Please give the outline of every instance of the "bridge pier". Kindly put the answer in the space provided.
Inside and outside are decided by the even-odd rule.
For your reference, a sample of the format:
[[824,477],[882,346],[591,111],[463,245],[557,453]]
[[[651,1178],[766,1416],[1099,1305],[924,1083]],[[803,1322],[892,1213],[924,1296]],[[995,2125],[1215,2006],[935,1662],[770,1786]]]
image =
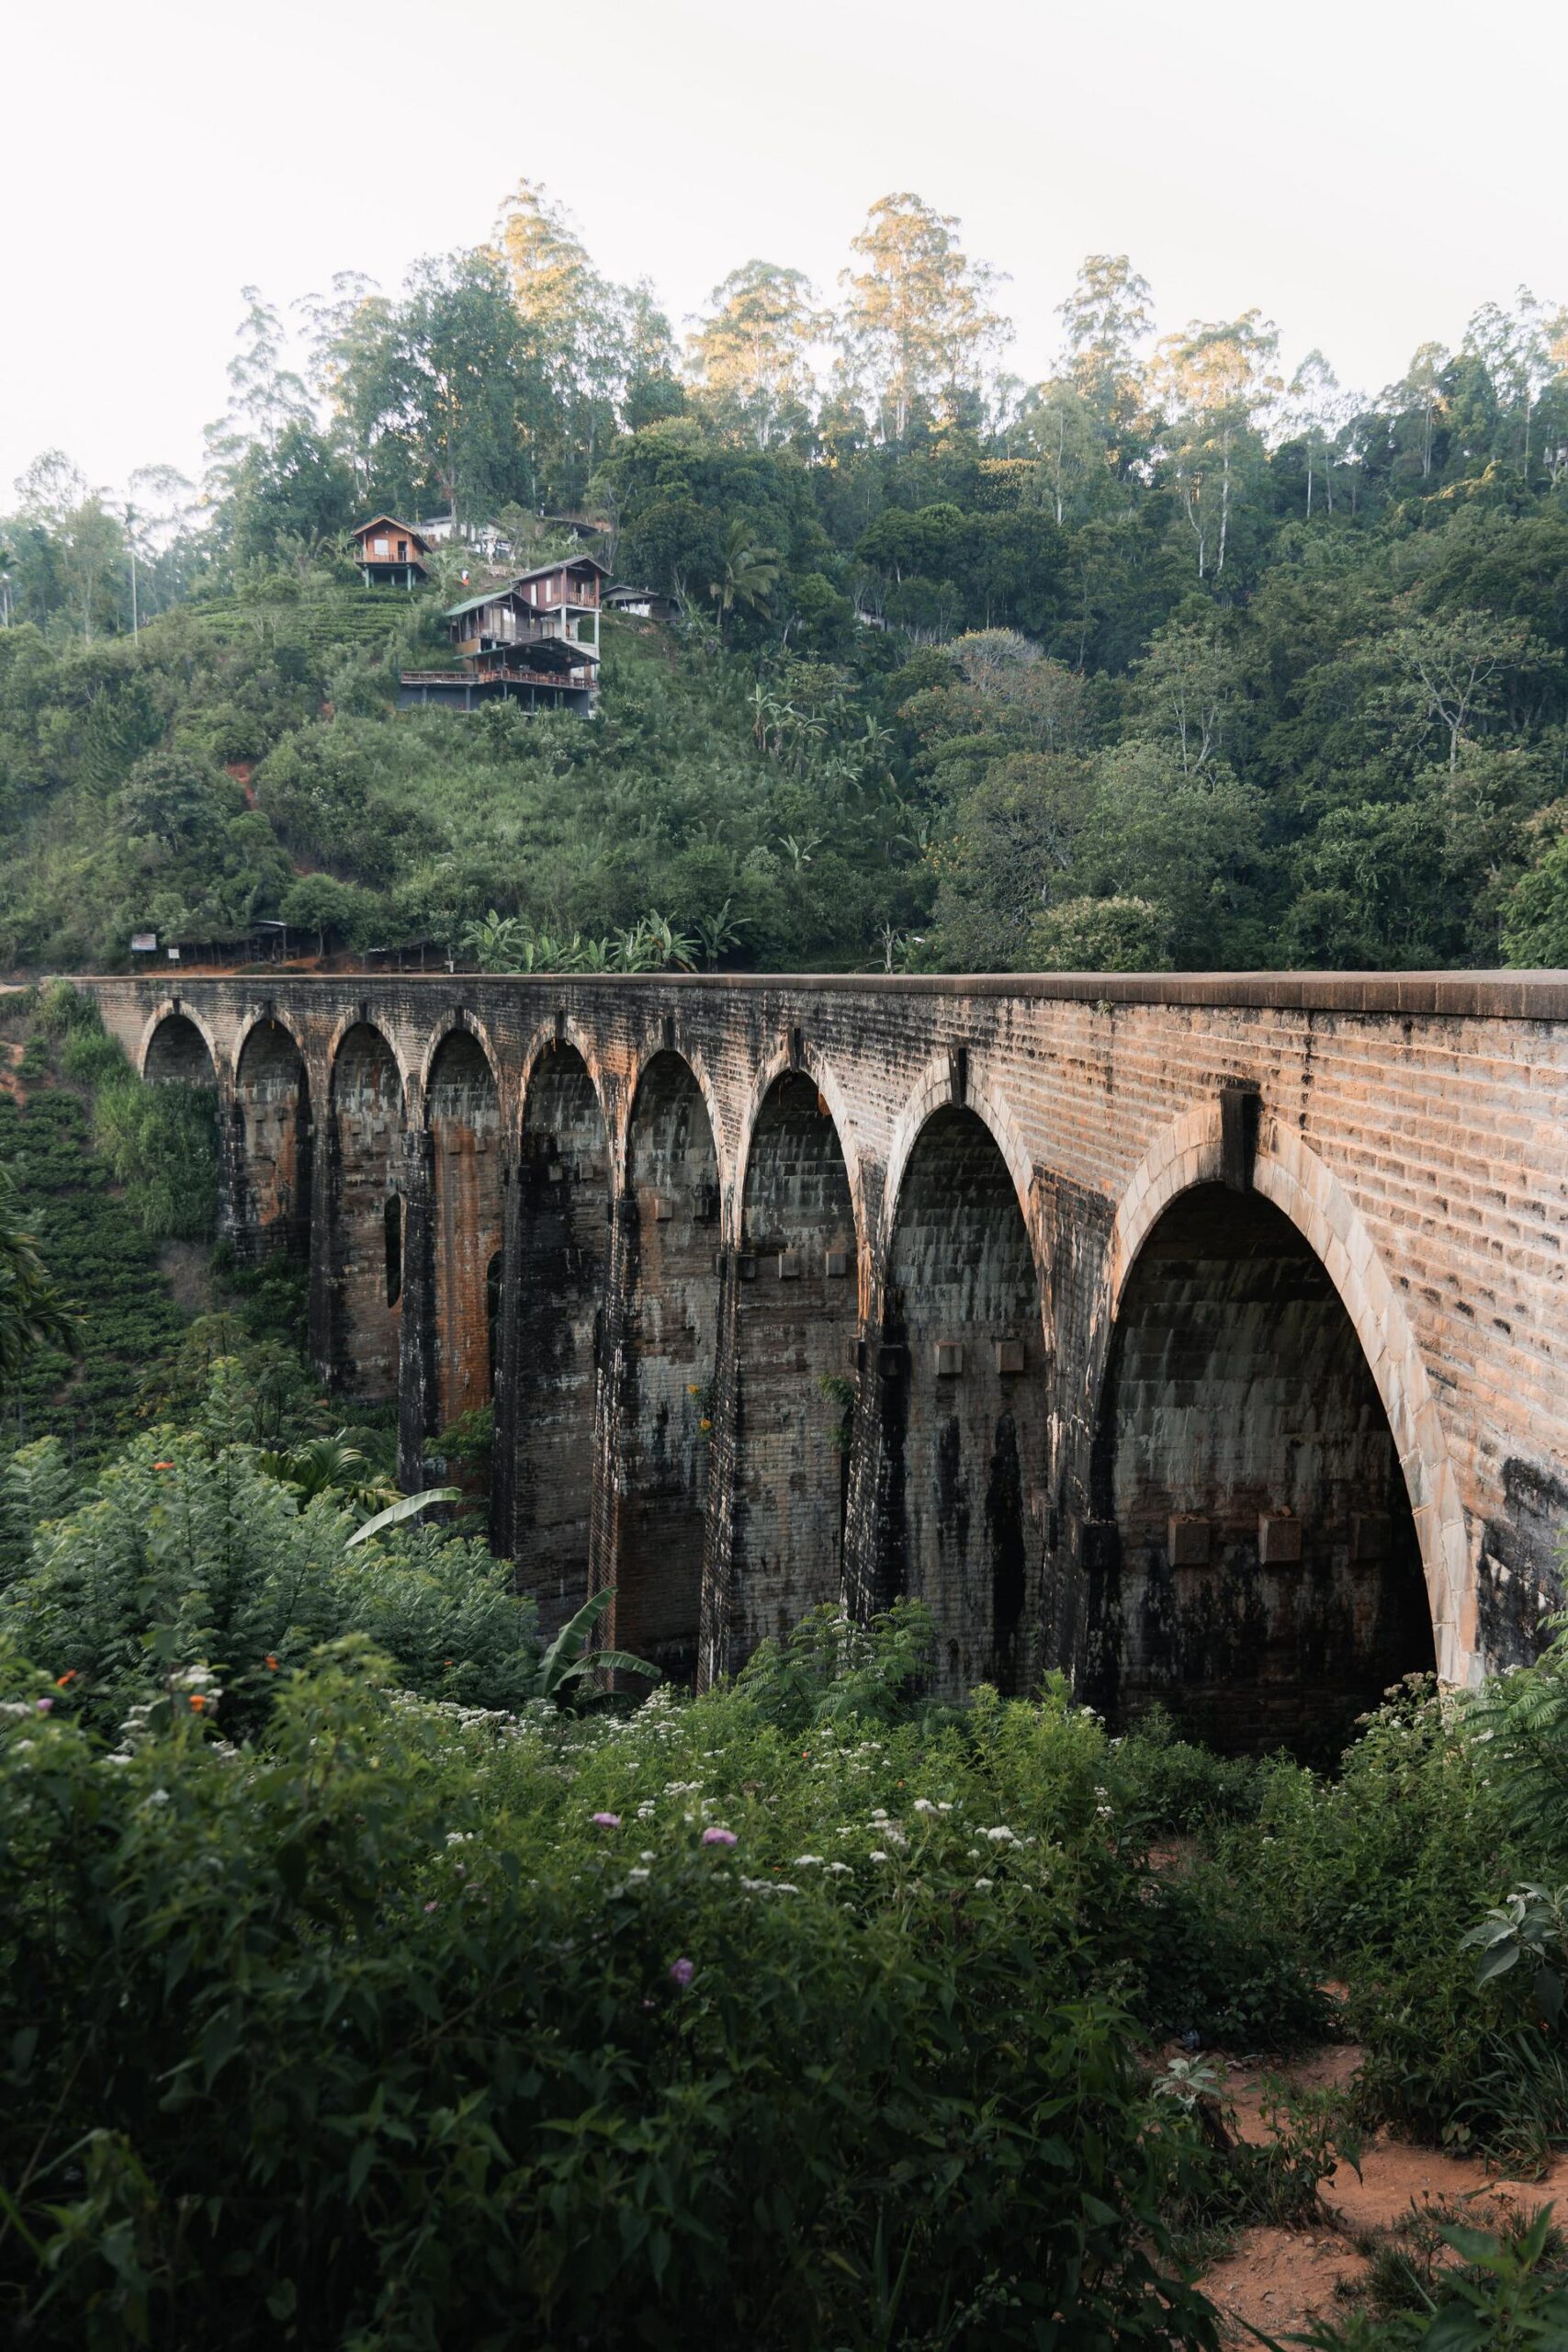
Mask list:
[[492,1490],[492,1544],[500,1555],[524,1563],[528,1587],[537,1595],[542,1626],[551,1634],[604,1583],[614,1581],[607,1411],[610,1250],[610,1153],[603,1110],[581,1055],[564,1042],[549,1047],[534,1065],[524,1100],[518,1156],[506,1193]]

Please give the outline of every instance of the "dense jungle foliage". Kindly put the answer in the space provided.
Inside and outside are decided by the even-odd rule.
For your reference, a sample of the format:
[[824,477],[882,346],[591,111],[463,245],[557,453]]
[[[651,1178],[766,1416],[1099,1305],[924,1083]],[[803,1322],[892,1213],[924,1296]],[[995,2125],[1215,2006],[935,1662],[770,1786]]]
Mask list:
[[[111,507],[54,451],[32,467],[0,532],[0,959],[19,967],[123,966],[132,931],[240,949],[261,920],[287,920],[302,947],[356,951],[423,938],[499,967],[684,961],[789,967],[1016,968],[1568,963],[1568,316],[1529,295],[1479,311],[1454,351],[1430,343],[1378,394],[1344,390],[1319,352],[1283,381],[1275,328],[1256,310],[1155,337],[1153,295],[1124,256],[1090,255],[1063,303],[1060,368],[1033,387],[1006,376],[996,287],[947,220],[908,193],[873,207],[831,311],[797,272],[754,260],[730,274],[681,350],[649,288],[607,285],[545,192],[523,184],[485,245],[416,266],[395,296],[350,273],[285,321],[252,288],[202,492],[153,468]],[[610,624],[599,717],[394,712],[397,668],[448,659],[439,616],[479,559],[460,540],[435,550],[433,584],[411,596],[359,586],[343,537],[356,516],[443,511],[503,529],[516,566],[564,548],[562,516],[589,516],[615,574],[671,599],[670,624]]]
[[[711,1695],[580,1712],[542,1696],[531,1614],[462,1538],[398,1531],[346,1552],[356,1512],[331,1495],[302,1501],[233,1430],[224,1368],[186,1431],[154,1430],[69,1495],[46,1439],[6,1471],[0,1632],[0,1930],[8,2031],[0,2044],[0,2304],[18,2342],[427,2347],[456,2341],[880,2346],[1216,2345],[1195,2271],[1247,2223],[1319,2226],[1318,2182],[1382,2119],[1530,2164],[1568,2135],[1568,2080],[1560,2035],[1568,1899],[1522,1873],[1562,1873],[1563,1651],[1476,1704],[1413,1686],[1391,1698],[1327,1781],[1287,1761],[1220,1762],[1155,1721],[1119,1739],[1059,1690],[938,1709],[919,1695],[930,1629],[912,1606],[859,1634],[824,1611]],[[1561,2241],[1544,2229],[1504,2246],[1472,2235],[1428,2300],[1357,2311],[1314,2335],[1322,2346],[1553,2344],[1568,2283]],[[1280,2098],[1278,2138],[1254,2147],[1229,2129],[1224,2053],[1279,2052],[1349,2029],[1366,2037],[1367,2064],[1345,2094]]]
[[[530,1600],[462,1521],[394,1501],[389,1430],[340,1425],[307,1370],[288,1271],[247,1281],[209,1249],[210,1134],[198,1096],[140,1085],[85,1001],[62,983],[6,1006],[0,1164],[26,1186],[0,1201],[0,2320],[17,2343],[424,2348],[456,2342],[877,2347],[1214,2346],[1217,2323],[1194,2278],[1248,2224],[1320,2228],[1319,2183],[1378,2124],[1534,2168],[1567,2140],[1568,1634],[1534,1668],[1463,1700],[1414,1679],[1368,1721],[1336,1774],[1209,1755],[1157,1713],[1116,1736],[1055,1682],[1029,1700],[938,1706],[923,1694],[931,1626],[914,1604],[862,1631],[822,1611],[704,1698],[607,1691],[584,1671],[592,1611],[547,1650]],[[1458,2239],[1425,2284],[1392,2262],[1319,2346],[1551,2345],[1568,2288],[1560,2238]],[[1279,2095],[1274,2140],[1249,2145],[1233,2128],[1224,2057],[1289,2052],[1346,2034],[1365,2052],[1345,2093]]]

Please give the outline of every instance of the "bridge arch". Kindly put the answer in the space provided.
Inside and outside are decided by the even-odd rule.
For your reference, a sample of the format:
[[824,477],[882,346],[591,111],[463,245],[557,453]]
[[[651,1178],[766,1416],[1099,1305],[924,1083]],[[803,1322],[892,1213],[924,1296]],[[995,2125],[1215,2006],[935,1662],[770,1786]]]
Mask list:
[[727,1631],[733,1661],[742,1659],[766,1636],[783,1634],[814,1604],[841,1599],[850,1439],[858,1388],[859,1261],[856,1209],[840,1128],[814,1074],[790,1066],[787,1057],[777,1066],[746,1129],[739,1185],[739,1241],[735,1257],[733,1438],[735,1468]]
[[363,1000],[338,1016],[326,1039],[323,1058],[329,1073],[335,1068],[344,1046],[353,1031],[362,1026],[373,1029],[380,1038],[397,1075],[405,1112],[418,1093],[418,1071],[411,1065],[393,1022],[381,1020],[370,1012],[371,1000]]
[[931,1057],[897,1119],[889,1145],[884,1188],[884,1233],[889,1238],[909,1159],[926,1125],[939,1110],[957,1103],[973,1113],[988,1131],[1009,1171],[1025,1226],[1029,1225],[1034,1172],[1032,1157],[1010,1102],[983,1065],[965,1057],[961,1083],[955,1080],[954,1049]]
[[183,1001],[167,998],[149,1017],[143,1028],[137,1061],[138,1073],[147,1083],[177,1083],[217,1089],[220,1058],[213,1033],[205,1020]]
[[436,1432],[489,1404],[493,1394],[502,1241],[502,1108],[495,1064],[476,1027],[466,1023],[449,1027],[432,1043],[422,1067],[419,1096],[430,1148],[432,1225],[430,1259],[434,1374],[432,1402]]
[[694,1678],[697,1665],[718,1317],[722,1171],[710,1088],[694,1059],[664,1047],[643,1061],[631,1102],[626,1137],[626,1173],[620,1204],[624,1317],[616,1370],[618,1435],[615,1636],[618,1645],[641,1652],[678,1680]]
[[270,1012],[257,1011],[246,1019],[237,1037],[231,1079],[232,1097],[231,1114],[233,1223],[237,1250],[243,1257],[257,1257],[279,1249],[295,1259],[309,1260],[311,1198],[312,1122],[308,1068],[302,1044],[292,1029]]
[[518,1096],[519,1126],[526,1119],[528,1092],[536,1075],[558,1048],[571,1048],[592,1085],[606,1144],[613,1147],[615,1138],[613,1108],[606,1094],[598,1038],[571,1014],[562,1014],[537,1025],[527,1038],[521,1052]]
[[604,1104],[581,1038],[568,1026],[559,1039],[552,1029],[538,1040],[525,1069],[505,1279],[510,1292],[502,1306],[503,1348],[498,1404],[498,1542],[515,1561],[519,1587],[536,1595],[543,1629],[553,1634],[587,1598],[591,1570],[604,1305],[610,1247],[611,1149]]
[[621,1140],[621,1171],[623,1183],[629,1187],[633,1182],[632,1166],[633,1133],[638,1104],[650,1071],[677,1062],[684,1069],[701,1099],[710,1138],[720,1211],[730,1193],[734,1155],[730,1149],[719,1094],[702,1051],[682,1042],[677,1032],[674,1042],[646,1046],[631,1072],[626,1091],[626,1122]]
[[869,1261],[871,1234],[866,1204],[866,1172],[860,1141],[848,1094],[830,1060],[807,1043],[796,1057],[787,1045],[780,1044],[760,1065],[745,1106],[737,1157],[735,1189],[738,1218],[742,1220],[759,1121],[764,1102],[782,1076],[796,1069],[811,1080],[835,1132],[845,1168],[854,1221],[857,1283],[863,1280]]
[[930,1603],[936,1622],[940,1687],[954,1695],[985,1679],[1015,1691],[1029,1679],[1029,1630],[1040,1611],[1049,1371],[1040,1281],[1017,1168],[978,1102],[954,1102],[944,1069],[943,1090],[890,1171],[889,1226],[877,1369],[877,1519],[882,1554],[877,1583],[882,1593],[907,1592]]
[[1112,1232],[1093,1361],[1099,1365],[1086,1558],[1089,1690],[1113,1710],[1162,1697],[1222,1743],[1268,1746],[1281,1738],[1330,1753],[1356,1713],[1402,1672],[1436,1663],[1447,1679],[1468,1679],[1472,1642],[1464,1638],[1466,1542],[1454,1476],[1414,1333],[1359,1216],[1332,1170],[1292,1133],[1265,1116],[1248,1181],[1226,1182],[1219,1106],[1195,1109],[1157,1137],[1123,1195]]
[[387,1034],[374,1023],[355,1019],[339,1024],[332,1051],[328,1089],[328,1176],[330,1328],[327,1373],[335,1385],[370,1399],[389,1399],[397,1394],[408,1207],[404,1157],[407,1088],[398,1056]]
[[454,1037],[466,1036],[471,1039],[487,1066],[499,1102],[502,1088],[503,1062],[486,1024],[475,1014],[463,1007],[431,1033],[425,1043],[409,1091],[411,1102],[417,1102],[427,1125],[430,1115],[428,1098],[437,1059],[446,1053]]

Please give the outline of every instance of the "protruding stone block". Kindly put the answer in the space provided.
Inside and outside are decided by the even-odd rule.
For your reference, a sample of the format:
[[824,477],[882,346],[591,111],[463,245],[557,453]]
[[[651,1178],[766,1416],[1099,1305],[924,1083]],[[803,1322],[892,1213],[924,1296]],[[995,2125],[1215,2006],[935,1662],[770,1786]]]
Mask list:
[[825,1252],[824,1264],[824,1274],[828,1279],[840,1279],[848,1275],[851,1266],[851,1252],[846,1249],[829,1249]]
[[1168,1546],[1171,1567],[1196,1567],[1208,1566],[1211,1554],[1212,1528],[1208,1519],[1193,1514],[1175,1514],[1168,1521]]
[[670,1220],[673,1215],[673,1202],[668,1194],[654,1193],[646,1197],[646,1215],[651,1222],[661,1222]]
[[1026,1352],[1024,1341],[1019,1338],[1004,1338],[995,1342],[995,1363],[997,1372],[1003,1375],[1022,1374],[1026,1367]]
[[934,1343],[934,1368],[938,1377],[947,1378],[961,1376],[964,1370],[964,1343],[956,1340],[939,1340]]
[[786,1250],[779,1255],[777,1265],[778,1277],[782,1281],[799,1281],[804,1271],[802,1255],[799,1251]]
[[1291,1513],[1262,1513],[1258,1518],[1258,1543],[1259,1564],[1266,1566],[1299,1565],[1303,1556],[1303,1530],[1301,1521]]

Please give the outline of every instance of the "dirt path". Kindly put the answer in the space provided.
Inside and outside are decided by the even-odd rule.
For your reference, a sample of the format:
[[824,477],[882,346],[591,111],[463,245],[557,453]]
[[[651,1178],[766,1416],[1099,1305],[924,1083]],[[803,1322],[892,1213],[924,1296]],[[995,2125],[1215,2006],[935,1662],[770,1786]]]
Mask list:
[[[1323,2221],[1301,2229],[1258,2227],[1243,2233],[1228,2256],[1199,2280],[1222,2313],[1227,2344],[1256,2345],[1248,2326],[1282,2341],[1318,2317],[1345,2316],[1346,2304],[1338,2290],[1364,2278],[1371,2267],[1371,2246],[1393,2243],[1417,2252],[1438,2220],[1460,2219],[1492,2231],[1516,2227],[1549,2201],[1568,2214],[1568,2154],[1560,2155],[1542,2179],[1522,2182],[1489,2173],[1482,2162],[1412,2146],[1381,2132],[1361,2151],[1359,2173],[1342,2161],[1322,2184]],[[1336,2045],[1285,2067],[1232,2071],[1228,2091],[1241,2137],[1260,2143],[1268,2135],[1261,2110],[1265,2072],[1302,2090],[1347,2086],[1361,2054],[1354,2045]]]

